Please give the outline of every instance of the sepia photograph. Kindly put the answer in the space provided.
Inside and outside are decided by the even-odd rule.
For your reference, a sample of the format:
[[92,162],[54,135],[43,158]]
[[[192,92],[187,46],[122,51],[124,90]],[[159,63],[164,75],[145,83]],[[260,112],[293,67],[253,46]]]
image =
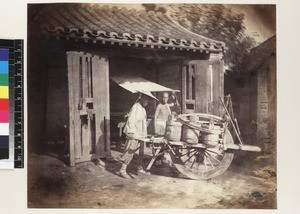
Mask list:
[[115,209],[277,209],[277,109],[276,4],[111,4],[89,3],[45,3],[27,5],[27,61],[28,157],[27,165],[28,173],[28,208],[80,208]]

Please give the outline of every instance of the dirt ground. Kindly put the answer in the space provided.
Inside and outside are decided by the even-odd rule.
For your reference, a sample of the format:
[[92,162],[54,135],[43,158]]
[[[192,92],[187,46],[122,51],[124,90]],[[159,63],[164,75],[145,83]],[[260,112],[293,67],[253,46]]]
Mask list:
[[[247,153],[235,155],[233,162],[227,171],[222,175],[216,178],[209,180],[192,180],[186,178],[178,172],[175,168],[164,162],[163,169],[153,166],[150,175],[136,174],[136,163],[131,164],[128,170],[134,178],[127,180],[122,178],[114,173],[120,168],[120,162],[111,160],[103,161],[89,162],[78,164],[74,167],[70,167],[57,158],[50,155],[38,155],[33,153],[29,153],[28,188],[28,207],[33,208],[153,208],[242,208],[271,209],[276,208],[276,172],[274,158],[270,155]],[[116,161],[121,153],[118,151],[112,151],[112,155]],[[145,167],[150,160],[150,156],[145,155],[144,163]]]

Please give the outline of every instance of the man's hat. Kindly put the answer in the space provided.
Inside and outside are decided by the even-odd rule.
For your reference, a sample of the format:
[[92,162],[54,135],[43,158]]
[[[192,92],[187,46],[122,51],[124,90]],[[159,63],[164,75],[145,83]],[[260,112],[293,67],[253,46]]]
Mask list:
[[142,94],[152,98],[158,101],[160,101],[149,91],[142,91],[138,90],[136,91]]

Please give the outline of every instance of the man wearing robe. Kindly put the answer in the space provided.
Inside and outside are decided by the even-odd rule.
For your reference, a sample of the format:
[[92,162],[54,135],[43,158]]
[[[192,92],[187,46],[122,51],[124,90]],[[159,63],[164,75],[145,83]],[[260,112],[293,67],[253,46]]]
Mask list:
[[148,104],[149,97],[156,98],[149,92],[148,92],[150,96],[144,95],[146,94],[141,94],[138,100],[132,107],[128,115],[128,118],[124,130],[125,135],[126,133],[127,139],[125,145],[125,149],[123,154],[120,159],[122,163],[121,169],[119,170],[118,174],[124,178],[128,179],[131,178],[126,171],[127,167],[133,159],[135,153],[139,153],[139,162],[138,173],[146,173],[142,166],[143,144],[143,142],[139,140],[147,137],[147,116],[145,108]]

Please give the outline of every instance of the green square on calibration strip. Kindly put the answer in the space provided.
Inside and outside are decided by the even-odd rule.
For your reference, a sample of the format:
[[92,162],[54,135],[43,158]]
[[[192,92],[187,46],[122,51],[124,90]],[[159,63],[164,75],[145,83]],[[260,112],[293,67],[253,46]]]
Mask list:
[[0,86],[8,86],[9,85],[8,80],[8,74],[0,74]]

